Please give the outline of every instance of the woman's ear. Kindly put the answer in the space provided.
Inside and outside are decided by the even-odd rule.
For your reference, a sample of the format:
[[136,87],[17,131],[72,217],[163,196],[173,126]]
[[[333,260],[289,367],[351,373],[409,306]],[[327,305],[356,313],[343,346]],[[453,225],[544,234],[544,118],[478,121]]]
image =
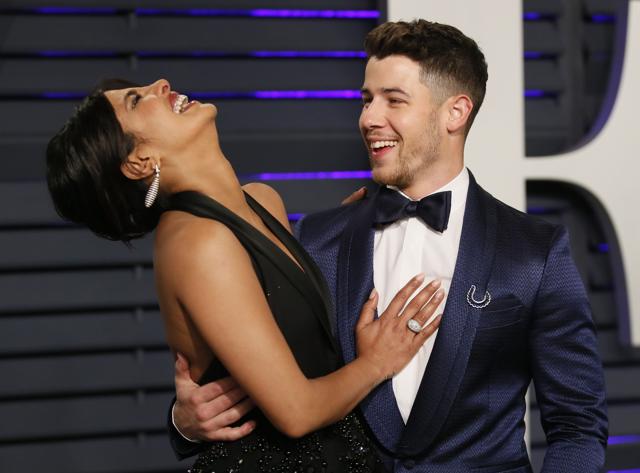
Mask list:
[[143,146],[136,146],[132,153],[127,157],[126,161],[121,164],[121,171],[128,179],[135,180],[145,179],[153,175],[155,171],[155,166],[159,165],[159,161],[150,150]]
[[465,95],[459,95],[450,98],[449,101],[447,126],[447,130],[451,133],[455,133],[459,131],[465,131],[469,117],[473,108],[473,104],[470,98]]

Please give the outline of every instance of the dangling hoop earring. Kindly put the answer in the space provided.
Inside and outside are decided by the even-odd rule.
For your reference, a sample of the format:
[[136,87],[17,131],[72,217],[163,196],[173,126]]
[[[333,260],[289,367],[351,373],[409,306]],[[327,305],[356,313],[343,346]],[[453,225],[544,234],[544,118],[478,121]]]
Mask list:
[[159,166],[155,163],[155,174],[151,184],[148,189],[145,198],[144,204],[146,208],[150,208],[156,200],[158,194],[160,181],[160,170]]

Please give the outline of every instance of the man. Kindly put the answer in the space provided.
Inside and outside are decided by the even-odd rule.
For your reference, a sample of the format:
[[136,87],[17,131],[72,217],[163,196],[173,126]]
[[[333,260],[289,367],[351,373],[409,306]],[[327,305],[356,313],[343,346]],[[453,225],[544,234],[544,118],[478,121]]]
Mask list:
[[[512,473],[532,472],[524,440],[525,393],[532,378],[548,443],[543,469],[544,473],[599,472],[603,465],[607,433],[604,384],[587,297],[570,254],[566,230],[521,213],[500,202],[481,189],[464,166],[464,145],[470,128],[484,98],[487,75],[486,60],[474,41],[453,27],[420,20],[409,23],[384,23],[368,34],[365,44],[368,59],[362,91],[363,107],[359,125],[369,153],[374,180],[382,186],[372,196],[352,204],[306,217],[298,226],[299,239],[320,266],[332,290],[336,306],[336,332],[346,363],[355,357],[353,329],[362,303],[375,285],[380,295],[379,313],[409,276],[425,271],[427,281],[439,278],[448,294],[440,329],[402,371],[372,392],[359,406],[388,467],[394,471]],[[176,424],[185,434],[207,439],[236,438],[253,426],[218,428],[238,419],[252,405],[246,398],[229,411],[223,409],[245,396],[232,380],[199,388],[186,379],[184,362],[178,362],[178,396],[174,411]]]

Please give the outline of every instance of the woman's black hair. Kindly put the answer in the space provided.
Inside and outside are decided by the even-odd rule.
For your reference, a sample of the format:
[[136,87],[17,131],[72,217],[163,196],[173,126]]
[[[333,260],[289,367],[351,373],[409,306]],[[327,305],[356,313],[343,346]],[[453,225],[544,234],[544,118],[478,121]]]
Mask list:
[[150,208],[143,206],[147,187],[146,182],[130,180],[121,173],[121,165],[134,149],[137,140],[134,136],[124,132],[109,101],[103,93],[108,90],[138,87],[138,85],[122,79],[109,79],[100,83],[89,96],[84,99],[74,114],[57,134],[49,142],[46,153],[48,187],[58,214],[65,219],[85,225],[96,234],[107,239],[128,242],[133,239],[141,237],[155,228],[160,217],[161,207],[158,202]]

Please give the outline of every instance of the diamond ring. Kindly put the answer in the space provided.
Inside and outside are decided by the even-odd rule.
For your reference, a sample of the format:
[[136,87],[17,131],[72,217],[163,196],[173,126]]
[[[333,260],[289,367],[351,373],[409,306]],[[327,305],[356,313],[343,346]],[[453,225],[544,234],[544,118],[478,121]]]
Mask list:
[[423,328],[422,324],[421,324],[417,321],[414,319],[409,319],[407,322],[407,326],[409,330],[415,333],[420,333]]

